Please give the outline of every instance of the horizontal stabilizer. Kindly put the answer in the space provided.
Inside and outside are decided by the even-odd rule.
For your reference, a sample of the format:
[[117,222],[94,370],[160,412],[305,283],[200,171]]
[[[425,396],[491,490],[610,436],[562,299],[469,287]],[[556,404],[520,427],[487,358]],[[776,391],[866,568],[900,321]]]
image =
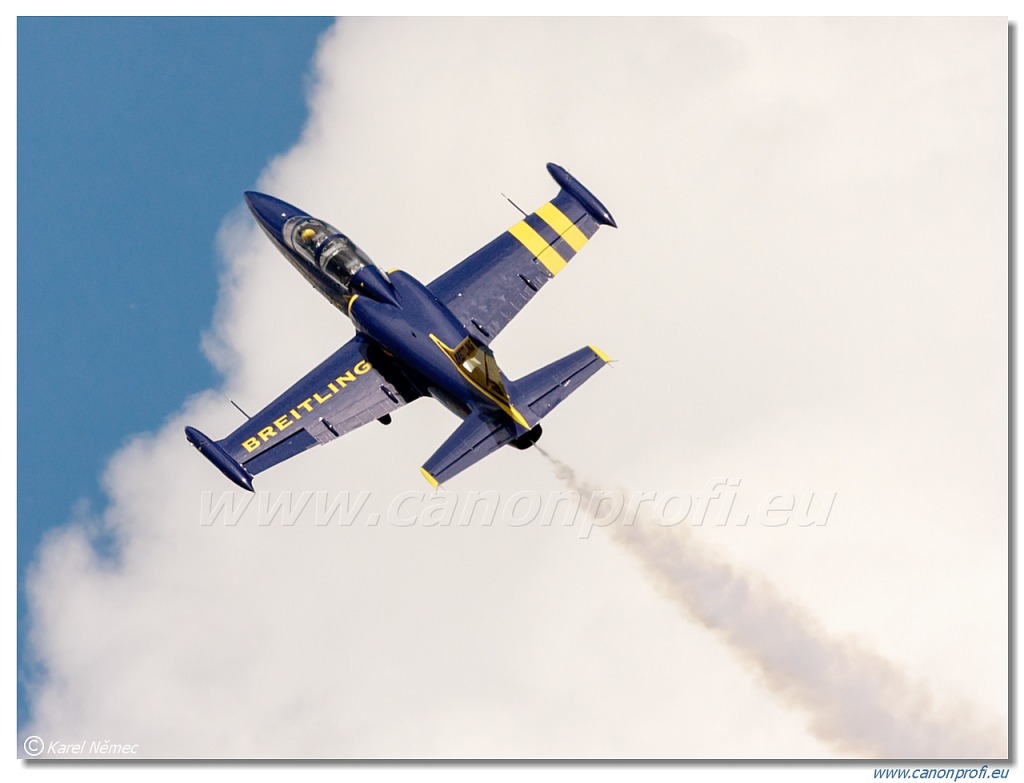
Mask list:
[[446,481],[511,441],[516,437],[512,424],[495,420],[478,412],[472,412],[454,432],[427,461],[422,468],[425,477],[435,488],[440,483]]
[[[422,471],[429,482],[436,487],[505,445],[515,441],[517,437],[533,435],[532,439],[519,448],[524,448],[536,441],[540,434],[539,426],[528,432],[517,430],[511,421],[499,420],[473,411],[422,467]],[[527,406],[532,413],[531,421],[539,421],[609,361],[608,357],[597,349],[589,346],[560,359],[512,384],[512,398],[517,406]]]
[[588,346],[550,364],[515,382],[513,396],[518,406],[528,408],[538,419],[545,416],[606,364],[609,360],[605,354],[592,346]]

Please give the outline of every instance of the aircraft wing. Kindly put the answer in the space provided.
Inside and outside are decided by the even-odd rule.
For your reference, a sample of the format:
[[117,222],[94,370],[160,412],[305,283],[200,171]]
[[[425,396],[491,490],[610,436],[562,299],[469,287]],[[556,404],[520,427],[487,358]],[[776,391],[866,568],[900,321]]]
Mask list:
[[562,167],[550,162],[546,168],[561,188],[556,197],[517,223],[501,235],[433,281],[428,287],[481,342],[488,344],[512,320],[533,296],[571,260],[602,225],[616,226],[610,214],[600,201]]
[[213,441],[194,428],[186,428],[187,437],[205,456],[238,485],[251,491],[253,476],[315,445],[326,443],[364,424],[386,415],[421,395],[378,349],[361,336],[357,335],[249,420],[224,439]]

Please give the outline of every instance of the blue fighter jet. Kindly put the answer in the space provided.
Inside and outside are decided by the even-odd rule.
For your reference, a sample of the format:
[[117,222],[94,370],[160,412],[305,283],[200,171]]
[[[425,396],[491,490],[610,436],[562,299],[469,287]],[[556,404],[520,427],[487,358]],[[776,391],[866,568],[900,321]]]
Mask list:
[[372,420],[390,425],[392,411],[421,397],[433,397],[463,420],[461,425],[420,468],[434,488],[506,444],[526,450],[542,435],[539,421],[610,360],[591,345],[513,382],[498,367],[490,343],[539,290],[575,256],[602,225],[617,226],[605,206],[562,167],[549,162],[547,169],[561,189],[554,198],[426,286],[402,270],[381,271],[350,239],[330,225],[276,198],[252,191],[244,196],[259,226],[299,273],[352,321],[358,334],[225,439],[215,441],[193,427],[184,428],[188,441],[238,486],[253,492],[253,476],[316,445],[325,444]]

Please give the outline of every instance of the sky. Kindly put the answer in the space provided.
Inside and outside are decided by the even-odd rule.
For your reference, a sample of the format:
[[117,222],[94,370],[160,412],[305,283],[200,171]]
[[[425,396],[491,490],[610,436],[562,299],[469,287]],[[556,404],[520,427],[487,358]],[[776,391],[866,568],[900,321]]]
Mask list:
[[[269,22],[51,21],[19,24],[19,425],[20,753],[27,738],[124,742],[144,757],[405,758],[683,758],[687,759],[1004,758],[1008,750],[1006,20],[927,20],[353,19],[290,24],[271,49]],[[618,359],[546,420],[542,452],[502,450],[432,494],[417,469],[458,422],[428,400],[260,475],[251,501],[186,445],[185,423],[221,438],[240,421],[224,394],[257,409],[350,337],[352,328],[282,260],[239,207],[240,191],[254,187],[295,203],[346,231],[378,264],[430,280],[518,220],[511,200],[533,209],[556,194],[544,163],[563,164],[608,205],[620,228],[603,229],[493,344],[499,361],[513,379],[589,343]],[[61,47],[24,55],[26,36],[66,36],[82,67],[67,69],[68,99],[33,106]],[[80,234],[58,280],[30,240],[53,206]],[[475,492],[498,497],[499,514],[460,517]],[[68,406],[52,367],[75,382],[74,423],[52,413]],[[563,497],[579,497],[584,512],[543,522]],[[69,474],[53,486],[53,442],[77,444],[60,457]],[[56,128],[41,116],[47,106],[82,107]],[[636,513],[609,520],[616,496]],[[326,514],[339,498],[351,514]]]
[[[331,19],[179,19],[21,18],[18,24],[18,424],[24,436],[18,440],[18,504],[19,622],[24,620],[23,574],[45,531],[68,521],[69,515],[105,504],[98,478],[109,456],[133,433],[155,428],[184,398],[217,382],[209,363],[196,359],[196,348],[216,300],[217,254],[211,237],[265,164],[296,141],[304,121],[310,53]],[[52,241],[38,242],[40,226],[59,222],[62,264],[54,265]],[[54,444],[68,444],[69,452],[55,461]],[[73,378],[73,403],[69,406],[67,381]],[[19,715],[26,708],[19,685]]]

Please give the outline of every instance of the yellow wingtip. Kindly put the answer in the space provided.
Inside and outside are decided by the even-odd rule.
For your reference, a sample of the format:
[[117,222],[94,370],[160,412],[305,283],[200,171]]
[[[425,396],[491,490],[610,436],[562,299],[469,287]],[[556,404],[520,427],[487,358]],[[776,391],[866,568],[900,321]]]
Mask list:
[[612,361],[605,353],[598,348],[593,345],[588,346],[603,362],[608,363]]
[[431,485],[435,489],[439,488],[439,483],[435,477],[430,474],[425,468],[421,467],[421,473]]

